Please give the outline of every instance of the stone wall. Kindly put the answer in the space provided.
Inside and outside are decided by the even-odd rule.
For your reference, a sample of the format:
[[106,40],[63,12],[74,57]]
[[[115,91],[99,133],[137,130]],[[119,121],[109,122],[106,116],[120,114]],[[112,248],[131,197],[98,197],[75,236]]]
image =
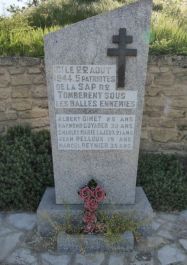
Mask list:
[[30,124],[32,128],[37,129],[48,128],[49,121],[48,118],[48,108],[47,93],[45,77],[43,60],[36,58],[20,58],[0,57],[0,133],[5,132],[9,126],[12,126],[18,124]]
[[[141,150],[151,151],[176,152],[182,154],[187,154],[187,57],[179,56],[150,56],[149,62],[146,89],[144,113],[142,128]],[[7,128],[19,124],[29,124],[34,129],[45,129],[49,126],[47,95],[44,66],[43,60],[36,58],[22,58],[0,57],[0,133],[6,132]]]
[[142,130],[141,149],[149,151],[177,152],[181,154],[187,154],[187,57],[177,56],[170,57],[170,56],[153,56],[149,58],[149,62],[145,97],[144,114],[143,119]]

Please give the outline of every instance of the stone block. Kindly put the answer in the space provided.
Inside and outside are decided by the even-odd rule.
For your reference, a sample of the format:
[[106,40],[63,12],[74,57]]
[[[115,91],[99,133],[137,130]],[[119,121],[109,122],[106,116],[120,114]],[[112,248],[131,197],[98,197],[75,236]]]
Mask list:
[[40,98],[35,98],[33,102],[33,107],[43,108],[44,109],[48,108],[48,102],[47,98],[45,99],[46,98],[42,98],[38,99]]
[[107,239],[103,236],[105,235],[91,235],[87,234],[87,235],[82,234],[78,235],[73,235],[67,234],[64,232],[60,232],[57,238],[57,248],[59,252],[79,253],[83,251],[87,253],[90,252],[117,252],[132,251],[134,248],[134,237],[132,232],[126,232],[120,235],[119,242],[115,243],[107,242]]
[[148,130],[142,129],[141,134],[141,139],[148,140],[149,139]]
[[47,87],[44,85],[39,85],[41,86],[36,86],[32,88],[32,96],[35,98],[47,98]]
[[174,84],[175,83],[174,76],[173,74],[169,73],[163,73],[159,74],[158,76],[156,76],[154,81],[155,85],[166,86],[170,86]]
[[75,255],[75,257],[74,264],[72,265],[100,265],[105,264],[104,261],[105,258],[104,253],[92,253],[94,254],[88,253],[90,254],[79,254]]
[[172,245],[167,245],[158,250],[158,258],[161,264],[163,265],[167,265],[185,261],[186,259],[186,255],[174,244],[170,244]]
[[184,95],[184,97],[176,99],[173,99],[171,105],[171,107],[182,108],[187,108],[187,96],[185,97]]
[[183,248],[187,251],[187,239],[180,239],[179,241]]
[[19,60],[19,64],[22,66],[33,66],[40,65],[43,61],[43,60],[39,58],[29,57],[24,57]]
[[[43,236],[49,236],[54,234],[58,228],[58,224],[59,225],[63,224],[70,215],[73,223],[78,224],[82,223],[83,204],[56,204],[55,199],[55,192],[54,188],[47,188],[44,194],[39,206],[37,210],[37,216],[38,232]],[[152,220],[153,216],[153,211],[151,206],[142,188],[137,186],[136,191],[136,199],[135,204],[129,205],[119,205],[113,204],[101,205],[99,209],[102,212],[109,214],[119,213],[128,216],[132,217],[133,220],[141,221],[142,227],[146,227],[150,229],[149,225]]]
[[22,112],[19,113],[19,118],[24,119],[32,119],[37,118],[48,117],[48,110],[46,109],[36,108],[32,108],[34,109]]
[[23,74],[25,72],[25,68],[24,67],[20,67],[18,64],[17,66],[13,66],[8,68],[9,73],[12,75]]
[[185,111],[183,110],[169,109],[167,113],[165,113],[165,116],[169,118],[183,118],[185,115]]
[[180,131],[184,131],[185,130],[186,132],[187,128],[187,118],[183,118],[183,119],[177,121],[177,127]]
[[124,255],[111,255],[109,259],[109,265],[115,265],[113,264],[120,265],[124,265]]
[[15,98],[25,98],[29,97],[29,86],[15,86],[17,87],[13,87],[12,90],[12,97]]
[[160,73],[160,70],[158,66],[150,66],[149,68],[148,66],[148,71],[152,73]]
[[20,249],[16,249],[13,253],[12,252],[6,260],[6,262],[10,265],[38,265],[37,257],[33,254],[32,253],[30,249],[22,248],[18,248]]
[[147,98],[145,103],[147,107],[148,106],[153,106],[160,107],[164,106],[163,107],[165,106],[165,102],[166,102],[164,97],[149,97],[151,98]]
[[18,213],[16,214],[11,214],[7,216],[6,221],[8,223],[18,229],[30,231],[28,230],[32,230],[35,227],[36,223],[36,216],[35,214],[23,213]]
[[10,77],[7,71],[5,71],[5,73],[1,75],[0,76],[0,87],[7,87],[9,85],[10,81]]
[[16,75],[12,75],[11,78],[11,82],[12,86],[28,85],[31,85],[32,83],[32,79],[30,75],[26,74],[18,74]]
[[181,72],[185,74],[186,73],[187,75],[187,68],[178,67],[172,66],[172,68],[171,69],[173,73],[179,73],[180,75]]
[[32,67],[28,67],[28,70],[27,70],[29,74],[37,74],[41,73],[41,66],[36,66]]
[[151,136],[153,141],[161,142],[165,143],[171,141],[179,141],[180,137],[180,136],[179,132],[175,130],[165,129],[153,129],[155,130],[151,130]]
[[33,75],[30,75],[33,81],[33,84],[38,84],[36,85],[42,84],[46,84],[45,76],[41,74],[37,74]]
[[17,115],[16,112],[10,112],[6,113],[2,112],[0,114],[0,121],[17,120],[15,119],[17,119]]
[[11,105],[12,107],[12,109],[19,111],[30,110],[32,107],[32,102],[29,100],[14,100]]
[[169,72],[170,71],[170,67],[165,66],[161,66],[160,69],[161,74],[162,73]]
[[71,256],[69,255],[53,255],[47,252],[42,254],[41,255],[42,265],[68,265],[70,264]]
[[[10,97],[11,90],[9,90],[11,89],[7,87],[5,88],[0,88],[0,99],[8,99],[6,98]],[[0,78],[1,80],[1,76]]]
[[147,90],[147,94],[151,96],[155,96],[159,94],[162,90],[160,87],[149,87]]
[[148,72],[147,74],[146,81],[146,86],[150,86],[154,80],[154,74],[152,74]]
[[14,249],[16,246],[20,241],[20,239],[23,234],[22,232],[14,232],[16,233],[12,233],[5,235],[1,236],[0,239],[0,263],[4,261],[3,260],[10,255],[10,254]]
[[[40,128],[44,127],[49,126],[49,121],[48,117],[44,118],[46,117],[42,118],[40,118],[29,120],[27,120],[28,123],[30,124],[31,128]],[[26,120],[24,121],[26,122]]]
[[167,89],[163,89],[162,91],[164,95],[169,96],[187,96],[187,91],[185,86],[174,86],[174,87]]

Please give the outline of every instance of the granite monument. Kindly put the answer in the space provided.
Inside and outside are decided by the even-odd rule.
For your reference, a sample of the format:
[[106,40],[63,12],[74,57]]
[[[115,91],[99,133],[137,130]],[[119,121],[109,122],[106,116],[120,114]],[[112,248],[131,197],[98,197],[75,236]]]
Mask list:
[[150,20],[152,5],[152,0],[141,0],[127,6],[95,16],[66,27],[56,32],[48,34],[45,38],[45,60],[48,94],[50,125],[52,145],[55,187],[46,190],[38,210],[38,229],[41,234],[48,234],[48,225],[42,216],[44,212],[61,223],[66,212],[67,206],[76,220],[81,211],[81,201],[77,193],[78,189],[93,178],[104,188],[107,194],[107,198],[104,203],[103,209],[124,212],[135,211],[137,216],[144,219],[152,216],[152,209],[142,188],[136,188],[137,168],[138,161],[145,85],[149,44]]

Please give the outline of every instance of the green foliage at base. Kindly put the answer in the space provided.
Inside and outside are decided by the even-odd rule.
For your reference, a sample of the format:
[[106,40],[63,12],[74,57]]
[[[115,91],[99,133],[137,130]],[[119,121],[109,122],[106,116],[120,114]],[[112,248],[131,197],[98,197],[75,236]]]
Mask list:
[[28,128],[16,127],[9,130],[6,136],[0,137],[0,210],[8,210],[12,209],[16,210],[20,209],[25,210],[35,210],[39,203],[46,186],[50,186],[53,185],[51,151],[50,140],[50,136],[48,131],[37,132],[35,133]]
[[119,214],[108,215],[106,214],[100,213],[98,217],[100,223],[105,225],[104,234],[105,237],[109,243],[114,244],[120,241],[121,237],[121,235],[125,232],[129,231],[132,232],[137,240],[140,235],[139,231],[138,230],[142,224],[139,223],[135,221],[134,220],[133,216],[126,216]]
[[[10,129],[5,136],[0,136],[0,210],[35,210],[40,202],[43,192],[47,186],[53,186],[53,178],[52,159],[50,139],[50,135],[48,131],[32,132],[30,128],[18,126]],[[154,209],[166,211],[181,210],[187,208],[187,175],[180,160],[176,156],[153,154],[140,154],[138,169],[138,185],[141,185],[144,189]]]
[[186,209],[187,207],[187,175],[180,160],[176,156],[172,155],[154,154],[141,154],[139,159],[138,174],[138,185],[142,185],[154,209],[164,211],[172,211]]

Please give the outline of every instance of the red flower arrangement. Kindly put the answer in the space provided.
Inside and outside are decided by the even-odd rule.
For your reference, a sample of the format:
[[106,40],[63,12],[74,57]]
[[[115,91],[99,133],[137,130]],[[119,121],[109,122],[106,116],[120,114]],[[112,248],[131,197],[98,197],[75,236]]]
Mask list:
[[84,228],[84,232],[87,233],[94,233],[96,229],[97,218],[96,215],[96,211],[98,207],[100,202],[101,202],[105,199],[106,195],[105,191],[92,179],[87,185],[80,189],[78,193],[81,198],[84,202],[84,207],[85,211],[84,212],[83,221],[85,225]]

